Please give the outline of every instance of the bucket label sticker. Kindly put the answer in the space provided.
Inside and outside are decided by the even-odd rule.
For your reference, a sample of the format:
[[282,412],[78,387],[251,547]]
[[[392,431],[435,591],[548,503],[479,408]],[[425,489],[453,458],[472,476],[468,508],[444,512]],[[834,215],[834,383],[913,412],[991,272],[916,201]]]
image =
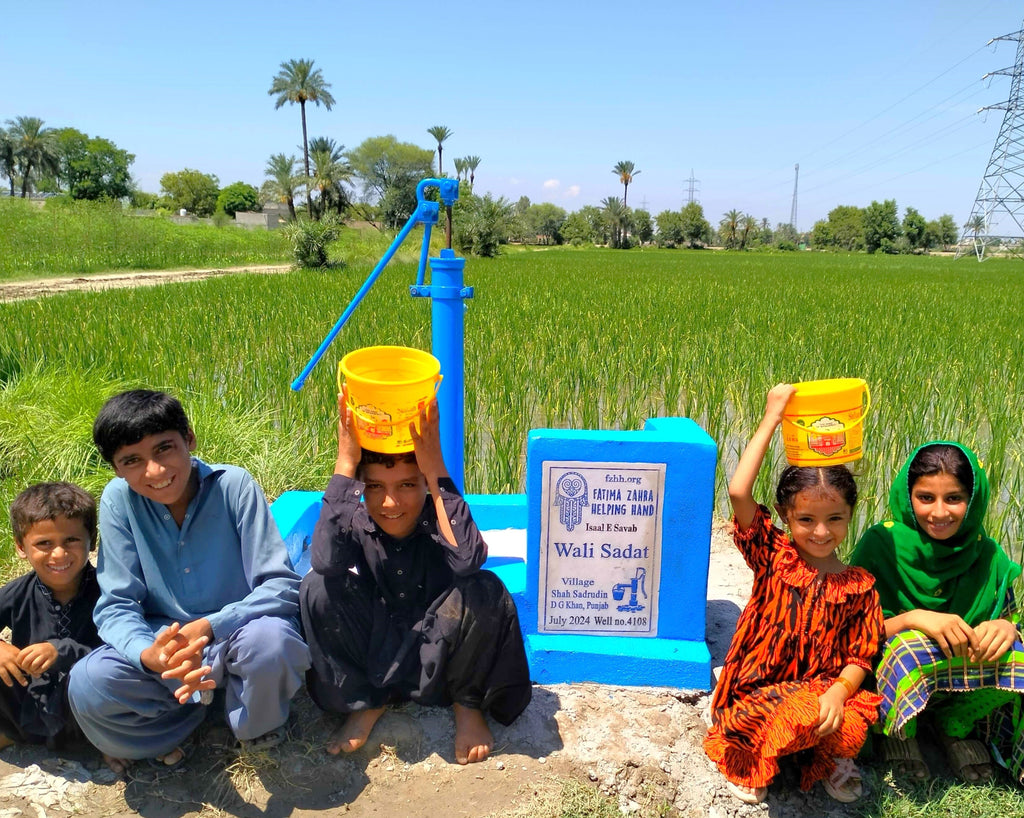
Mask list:
[[657,636],[665,463],[601,463],[570,461],[545,461],[542,466],[541,531],[538,594],[538,633],[574,633],[596,635]]
[[363,404],[356,407],[358,414],[356,414],[356,426],[359,433],[367,438],[375,440],[384,440],[390,437],[392,433],[392,415],[371,404]]
[[[816,453],[827,457],[831,457],[840,451],[846,444],[847,440],[843,423],[836,418],[828,417],[821,417],[808,426],[807,437],[807,447]],[[838,429],[841,431],[828,433],[828,430]],[[810,432],[812,428],[817,434]]]

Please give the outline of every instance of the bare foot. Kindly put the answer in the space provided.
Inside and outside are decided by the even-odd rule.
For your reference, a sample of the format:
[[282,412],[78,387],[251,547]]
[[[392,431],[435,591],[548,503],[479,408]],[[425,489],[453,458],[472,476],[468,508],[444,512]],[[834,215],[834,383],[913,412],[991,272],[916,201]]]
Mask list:
[[455,719],[455,755],[457,762],[461,765],[479,762],[487,758],[493,745],[493,736],[488,726],[481,710],[454,703],[453,708]]
[[4,734],[0,733],[0,750],[4,749],[9,746],[11,746],[16,743],[14,739],[12,739]]
[[110,756],[106,754],[102,754],[103,761],[105,762],[109,769],[117,775],[124,775],[127,771],[131,763],[130,759],[123,759]]
[[385,713],[385,707],[379,707],[350,713],[341,727],[331,735],[326,748],[329,754],[337,754],[341,752],[349,753],[359,749],[365,744],[375,723]]
[[156,757],[156,760],[161,762],[168,767],[176,766],[184,760],[186,753],[181,747],[178,747],[168,753]]

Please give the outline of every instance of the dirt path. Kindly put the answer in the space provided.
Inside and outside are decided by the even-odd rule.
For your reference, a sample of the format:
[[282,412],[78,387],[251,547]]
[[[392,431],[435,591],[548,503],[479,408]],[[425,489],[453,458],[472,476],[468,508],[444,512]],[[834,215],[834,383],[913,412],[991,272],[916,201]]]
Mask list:
[[295,268],[289,265],[250,265],[238,267],[148,271],[129,271],[83,276],[25,280],[0,283],[0,302],[24,300],[71,291],[99,291],[118,288],[143,286],[199,280],[238,273],[250,273],[269,274],[287,272]]
[[[785,781],[772,787],[767,806],[744,806],[730,796],[703,750],[709,692],[586,684],[535,686],[532,704],[512,727],[495,726],[495,753],[487,762],[463,767],[453,763],[453,725],[450,710],[409,705],[389,710],[375,728],[367,747],[351,756],[331,757],[322,748],[336,721],[321,714],[303,692],[295,700],[288,742],[264,755],[240,758],[224,745],[231,736],[212,716],[198,733],[195,751],[184,769],[170,774],[137,762],[126,779],[118,779],[102,767],[98,754],[86,748],[61,760],[39,748],[13,747],[0,755],[0,818],[78,815],[93,818],[139,814],[153,818],[192,818],[227,815],[243,818],[406,816],[413,818],[557,815],[557,795],[566,780],[575,780],[617,798],[622,808],[639,816],[854,816],[855,810],[832,801],[818,787],[806,796]],[[751,576],[720,524],[713,534],[707,610],[707,637],[714,667],[722,663],[738,615],[748,595]],[[866,771],[869,787],[876,780]]]

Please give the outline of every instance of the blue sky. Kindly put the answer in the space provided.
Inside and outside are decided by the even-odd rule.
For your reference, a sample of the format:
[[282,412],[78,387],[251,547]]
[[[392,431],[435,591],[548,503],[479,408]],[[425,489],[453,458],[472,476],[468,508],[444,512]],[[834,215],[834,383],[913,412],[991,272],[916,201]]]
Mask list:
[[0,37],[0,121],[25,114],[108,138],[137,156],[132,172],[142,189],[157,192],[161,174],[189,167],[217,175],[223,185],[239,180],[260,186],[267,157],[276,152],[302,152],[298,107],[276,109],[267,91],[282,60],[312,58],[332,87],[334,109],[308,108],[309,136],[326,135],[349,147],[383,133],[434,149],[427,127],[441,124],[454,131],[443,153],[446,170],[455,156],[480,155],[476,192],[553,202],[570,211],[623,192],[611,168],[620,160],[632,160],[640,171],[629,190],[629,204],[658,213],[686,202],[692,168],[697,197],[713,224],[732,208],[775,223],[789,221],[796,163],[800,163],[798,226],[805,231],[835,206],[895,198],[902,214],[909,204],[931,219],[948,212],[966,221],[1002,120],[1002,111],[975,112],[1008,99],[1010,78],[981,76],[1014,65],[1016,42],[985,45],[991,38],[1020,31],[1024,7],[1007,1],[766,2],[696,3],[685,0],[638,2],[408,2],[397,0],[303,4],[251,2],[93,3],[39,1],[6,6]]

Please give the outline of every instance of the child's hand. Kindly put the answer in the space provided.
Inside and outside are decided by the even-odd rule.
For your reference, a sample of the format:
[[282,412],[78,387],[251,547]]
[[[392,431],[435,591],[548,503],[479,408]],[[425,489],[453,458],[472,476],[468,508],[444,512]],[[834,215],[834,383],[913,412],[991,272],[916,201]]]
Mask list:
[[23,670],[33,676],[39,676],[51,667],[58,657],[57,648],[50,642],[46,641],[30,645],[20,651],[17,658],[18,663]]
[[767,394],[766,405],[764,420],[774,423],[776,427],[781,423],[786,405],[795,393],[796,389],[792,384],[780,383],[773,387]]
[[347,387],[344,387],[338,398],[339,419],[338,430],[338,454],[335,467],[335,473],[350,477],[354,477],[361,458],[362,451],[356,435],[355,420],[347,399]]
[[23,687],[27,685],[27,680],[18,661],[20,650],[6,642],[0,642],[0,680],[8,687],[13,687],[16,682]]
[[831,688],[819,697],[819,714],[817,724],[817,735],[822,736],[827,736],[840,728],[844,721],[844,704],[845,700],[842,689],[835,691]]
[[973,630],[978,640],[978,648],[969,652],[969,658],[973,661],[995,661],[1004,655],[1012,646],[1017,637],[1017,628],[1010,622],[1002,618],[981,623]]
[[410,422],[409,429],[413,442],[417,465],[431,487],[438,478],[449,476],[443,460],[440,438],[438,409],[436,398],[421,409],[419,415],[419,431],[417,431],[415,422]]
[[958,657],[967,657],[979,649],[979,641],[975,631],[960,616],[924,610],[916,610],[910,623],[913,628],[923,632],[937,643],[947,658]]

